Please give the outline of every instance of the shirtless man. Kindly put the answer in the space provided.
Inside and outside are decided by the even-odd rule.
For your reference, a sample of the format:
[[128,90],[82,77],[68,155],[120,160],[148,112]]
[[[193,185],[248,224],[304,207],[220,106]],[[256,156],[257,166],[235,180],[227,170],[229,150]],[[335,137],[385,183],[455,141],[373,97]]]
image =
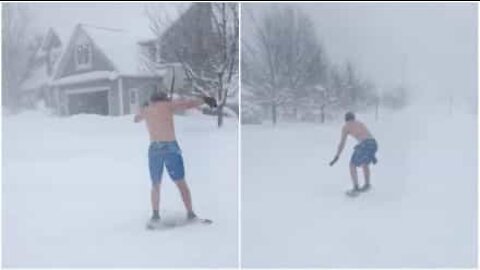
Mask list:
[[152,228],[160,222],[159,210],[160,198],[160,185],[162,178],[164,165],[170,177],[178,187],[184,204],[187,211],[187,220],[193,220],[197,217],[193,210],[190,191],[184,177],[185,176],[183,160],[180,148],[176,140],[173,116],[174,112],[194,108],[206,103],[211,107],[216,107],[216,102],[214,98],[209,97],[193,100],[170,100],[165,93],[160,92],[152,95],[148,104],[139,111],[134,118],[135,123],[145,120],[150,137],[150,146],[148,152],[150,177],[152,182],[151,197],[151,205],[153,210],[153,214],[147,228]]
[[[347,195],[354,196],[358,195],[360,192],[369,190],[371,186],[370,183],[370,174],[369,163],[377,164],[377,160],[375,156],[378,147],[376,141],[367,128],[362,122],[355,120],[355,116],[351,111],[345,114],[345,120],[346,122],[342,129],[341,140],[338,146],[336,155],[330,163],[330,167],[335,164],[344,148],[347,136],[350,135],[357,139],[358,143],[354,148],[354,152],[352,155],[350,162],[350,172],[353,184],[353,189],[348,191],[347,190]],[[357,167],[361,167],[362,167],[365,179],[365,184],[360,188],[358,184]]]

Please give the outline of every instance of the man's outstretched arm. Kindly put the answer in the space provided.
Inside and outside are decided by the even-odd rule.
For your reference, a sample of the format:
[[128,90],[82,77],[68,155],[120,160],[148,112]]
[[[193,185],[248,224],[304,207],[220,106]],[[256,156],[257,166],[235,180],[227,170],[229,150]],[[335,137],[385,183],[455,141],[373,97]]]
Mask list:
[[341,138],[340,142],[337,148],[337,152],[334,158],[330,163],[330,167],[331,166],[336,163],[340,155],[344,148],[346,141],[346,140],[348,133],[346,128],[345,125],[342,129]]
[[172,100],[171,105],[172,103],[172,108],[176,111],[181,111],[190,109],[198,107],[204,103],[202,99],[192,99],[190,100]]
[[179,111],[186,110],[197,107],[201,106],[203,103],[207,103],[210,107],[215,107],[217,106],[216,101],[214,98],[209,97],[205,96],[205,97],[189,100],[173,100],[172,102],[172,106],[175,111]]

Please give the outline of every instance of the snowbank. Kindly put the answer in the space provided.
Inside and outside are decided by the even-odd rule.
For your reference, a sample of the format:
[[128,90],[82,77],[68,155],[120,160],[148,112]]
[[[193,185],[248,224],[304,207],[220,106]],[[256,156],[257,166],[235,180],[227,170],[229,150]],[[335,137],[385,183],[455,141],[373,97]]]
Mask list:
[[[351,187],[348,163],[355,142],[350,137],[339,162],[332,168],[327,163],[333,158],[340,136],[341,121],[324,125],[281,123],[274,127],[267,125],[242,127],[242,257],[243,267],[322,267],[326,268],[343,267],[352,268],[431,267],[475,267],[477,250],[477,117],[472,114],[450,114],[436,110],[420,110],[412,108],[399,114],[381,114],[378,123],[374,119],[374,115],[359,115],[358,118],[365,121],[379,142],[378,164],[372,168],[373,191],[355,199],[345,197],[344,191]],[[363,175],[359,172],[359,177],[363,183]]]
[[[208,226],[192,226],[166,231],[151,232],[145,230],[145,223],[150,216],[149,193],[150,184],[147,168],[148,135],[143,124],[134,124],[131,116],[119,117],[105,117],[93,115],[80,115],[64,118],[48,117],[36,112],[26,112],[19,115],[3,117],[3,239],[3,267],[63,267],[236,267],[237,261],[237,128],[235,120],[225,119],[225,128],[218,129],[214,118],[198,115],[176,116],[178,139],[184,153],[187,179],[191,187],[195,211],[201,216],[213,219],[215,224]],[[161,215],[166,218],[184,215],[183,205],[174,184],[167,177],[162,184]]]

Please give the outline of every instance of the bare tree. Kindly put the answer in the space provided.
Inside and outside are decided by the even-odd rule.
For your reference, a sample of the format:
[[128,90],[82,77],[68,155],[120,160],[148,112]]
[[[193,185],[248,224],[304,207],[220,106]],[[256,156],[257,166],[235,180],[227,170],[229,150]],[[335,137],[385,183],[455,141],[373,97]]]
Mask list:
[[266,13],[258,22],[254,16],[249,16],[254,26],[254,36],[248,40],[246,55],[254,63],[248,63],[257,75],[252,76],[252,81],[244,83],[253,84],[252,88],[256,90],[259,100],[270,105],[271,109],[272,123],[277,123],[278,107],[294,107],[295,113],[302,100],[313,87],[324,82],[326,77],[327,64],[321,44],[317,39],[311,19],[303,13],[291,7],[276,9]]
[[28,64],[30,57],[28,34],[30,22],[27,6],[25,4],[13,3],[4,3],[2,6],[2,95],[3,105],[12,109],[18,109],[19,90],[20,85],[28,70]]
[[281,52],[277,42],[278,30],[275,26],[277,19],[273,16],[267,16],[259,23],[254,16],[250,14],[250,18],[255,26],[255,35],[249,43],[245,42],[243,47],[250,50],[244,50],[241,56],[250,59],[251,72],[247,73],[251,75],[251,80],[242,81],[243,84],[252,84],[252,89],[256,89],[255,93],[260,104],[269,104],[271,108],[272,123],[276,124],[277,120],[277,108],[283,104],[282,93],[279,80],[281,76],[281,72],[279,64]]
[[238,83],[239,26],[238,3],[226,3],[216,2],[214,3],[194,3],[177,19],[173,21],[164,14],[148,12],[152,28],[161,44],[162,59],[166,62],[177,62],[181,64],[187,77],[191,83],[194,92],[217,97],[218,106],[216,111],[217,117],[217,123],[220,128],[223,124],[224,110],[228,98],[238,94]]

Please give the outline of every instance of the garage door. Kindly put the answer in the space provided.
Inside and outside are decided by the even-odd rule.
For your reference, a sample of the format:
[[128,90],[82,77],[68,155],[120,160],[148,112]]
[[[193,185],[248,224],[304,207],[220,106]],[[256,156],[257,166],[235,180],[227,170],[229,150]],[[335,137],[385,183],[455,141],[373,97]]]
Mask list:
[[69,114],[71,115],[83,113],[92,114],[109,115],[108,90],[104,91],[100,91],[83,93],[72,93],[68,94],[68,104]]

